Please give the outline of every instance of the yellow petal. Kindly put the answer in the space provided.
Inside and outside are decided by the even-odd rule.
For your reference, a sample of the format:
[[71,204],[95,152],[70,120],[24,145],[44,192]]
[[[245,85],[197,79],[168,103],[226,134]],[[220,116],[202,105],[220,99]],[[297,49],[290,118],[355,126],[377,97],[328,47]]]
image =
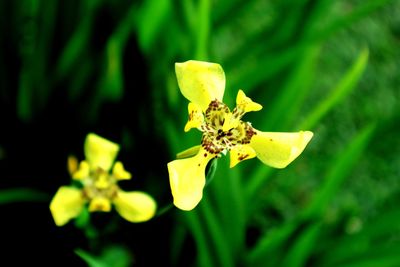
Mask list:
[[111,184],[111,181],[108,173],[104,172],[100,173],[99,173],[94,182],[95,187],[98,189],[105,189],[110,188]]
[[239,90],[237,96],[236,101],[237,107],[241,109],[245,112],[258,111],[262,109],[262,105],[258,104],[259,103],[254,102],[248,97],[245,94],[242,90]]
[[109,199],[105,197],[94,197],[90,202],[89,207],[89,211],[91,212],[95,212],[99,211],[103,212],[107,212],[111,211],[111,203]]
[[230,131],[228,130],[233,129],[237,127],[240,121],[240,118],[233,116],[234,115],[230,112],[224,114],[224,123],[222,129],[225,132]]
[[235,145],[230,151],[230,166],[231,168],[238,164],[240,162],[244,160],[250,159],[256,157],[256,153],[252,147],[248,145]]
[[131,173],[125,170],[123,165],[122,162],[119,161],[115,163],[113,169],[113,173],[114,177],[118,180],[127,180],[131,179]]
[[71,219],[77,217],[81,212],[84,206],[85,201],[80,190],[76,188],[67,186],[63,186],[58,189],[50,204],[50,210],[54,220],[57,226],[62,226],[67,223]]
[[90,172],[90,168],[88,163],[85,161],[81,161],[79,165],[79,167],[77,171],[76,171],[72,174],[72,178],[75,179],[80,180],[85,178],[89,176]]
[[95,168],[99,167],[108,172],[110,170],[119,150],[119,145],[106,139],[99,136],[93,133],[87,135],[84,146],[84,150],[86,159],[91,167],[91,168]]
[[114,199],[113,202],[118,213],[125,219],[131,222],[141,222],[146,221],[150,219],[154,216],[156,209],[156,203],[154,199],[149,195],[143,192],[136,191],[132,192],[126,192],[120,190],[117,195]]
[[74,156],[68,156],[67,164],[68,172],[69,172],[71,176],[78,170],[78,161],[76,157]]
[[191,210],[200,202],[205,184],[205,169],[210,159],[215,156],[201,148],[199,152],[196,156],[189,158],[175,160],[167,164],[169,174],[170,184],[175,206],[183,210]]
[[186,132],[188,131],[192,128],[198,128],[202,125],[204,121],[204,117],[201,109],[195,104],[191,102],[190,102],[188,106],[189,119],[185,126],[184,131]]
[[182,63],[175,63],[175,70],[179,87],[181,92],[189,101],[194,103],[200,107],[204,111],[206,110],[211,101],[216,99],[222,102],[225,86],[225,75],[223,69],[219,64],[201,61],[190,60]]
[[263,132],[257,131],[257,134],[252,137],[250,142],[250,146],[256,151],[257,156],[263,163],[276,168],[284,168],[299,156],[305,148],[308,143],[311,139],[313,135],[313,133],[309,131],[303,131],[291,133],[269,132]]

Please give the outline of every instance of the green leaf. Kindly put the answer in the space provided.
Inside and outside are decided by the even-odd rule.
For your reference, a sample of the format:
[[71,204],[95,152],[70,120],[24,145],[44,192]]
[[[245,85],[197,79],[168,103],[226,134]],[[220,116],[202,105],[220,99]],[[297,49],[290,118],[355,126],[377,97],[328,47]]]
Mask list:
[[89,226],[90,220],[90,213],[87,207],[85,206],[82,210],[82,212],[75,218],[74,222],[76,227],[79,228],[84,229]]
[[85,251],[81,249],[76,249],[75,252],[79,257],[87,263],[89,267],[108,267],[108,265],[104,262]]
[[211,246],[208,247],[215,252],[216,260],[218,264],[217,266],[226,266],[224,267],[234,266],[233,257],[232,253],[231,253],[227,238],[224,235],[220,221],[212,206],[210,205],[211,203],[203,200],[199,207],[199,211],[201,214],[203,221],[210,236]]
[[306,218],[321,215],[327,207],[329,203],[335,195],[335,194],[344,180],[350,173],[352,169],[356,164],[358,159],[366,148],[373,134],[376,127],[376,123],[372,123],[363,129],[354,137],[350,144],[342,151],[338,153],[335,160],[332,160],[332,165],[325,175],[324,183],[314,197],[307,209],[305,209],[302,215]]
[[116,267],[128,267],[132,266],[133,260],[132,256],[127,247],[117,245],[111,245],[104,248],[100,256],[95,256],[81,249],[76,249],[75,252],[79,257],[87,263],[89,267],[107,267],[111,266]]
[[[362,130],[353,140],[344,151],[341,151],[337,156],[336,162],[327,172],[325,176],[325,183],[317,193],[309,207],[299,216],[300,220],[303,221],[321,214],[327,206],[343,181],[348,175],[362,153],[367,146],[374,132],[376,124],[373,123]],[[258,266],[268,258],[275,249],[285,243],[290,236],[299,226],[299,222],[294,222],[285,225],[277,229],[262,236],[259,241],[250,252],[248,258],[249,266]],[[315,226],[306,231],[295,246],[297,248],[291,252],[291,256],[287,261],[288,266],[302,266],[298,264],[305,260],[312,244],[312,239],[316,237],[319,227]],[[304,246],[300,251],[296,251],[302,246]]]
[[229,247],[230,252],[235,258],[243,249],[245,244],[246,218],[246,207],[244,203],[244,188],[242,184],[242,177],[244,176],[242,172],[245,163],[240,164],[234,168],[229,168],[229,157],[224,157],[219,160],[221,166],[217,170],[215,175],[216,177],[209,189],[210,198],[212,199],[212,206],[215,207],[217,218],[220,223],[222,232],[224,236],[225,242]]
[[211,6],[210,0],[200,0],[198,4],[198,23],[196,31],[196,48],[195,55],[194,59],[201,60],[208,60],[209,37],[210,28],[211,24],[210,17],[210,4]]
[[268,54],[256,55],[257,60],[250,58],[240,64],[234,65],[234,69],[227,67],[225,68],[226,76],[230,77],[229,82],[231,88],[245,88],[247,92],[252,92],[250,91],[262,82],[272,77],[290,64],[293,63],[298,56],[305,48],[305,46],[293,46],[278,54],[274,55]]
[[207,166],[206,171],[206,186],[210,184],[210,183],[213,179],[215,175],[217,168],[218,159],[212,159]]
[[108,40],[105,51],[105,61],[104,72],[101,79],[99,81],[99,86],[97,94],[102,98],[107,101],[120,101],[123,95],[123,89],[122,64],[122,50],[123,44],[119,38],[113,37]]
[[341,29],[348,27],[358,20],[364,18],[372,12],[381,7],[391,0],[369,0],[371,1],[366,1],[362,4],[356,5],[354,9],[351,13],[339,18],[337,18],[329,25],[321,31],[316,33],[313,37],[315,39],[325,39]]
[[246,262],[246,266],[263,266],[266,262],[270,262],[270,259],[277,255],[273,255],[289,238],[293,234],[296,229],[298,225],[295,221],[290,223],[287,223],[278,228],[269,231],[263,234],[259,239],[257,243],[247,254]]
[[[391,267],[391,266],[395,267],[399,266],[400,262],[400,257],[399,253],[400,245],[398,242],[373,242],[373,240],[370,240],[368,245],[361,247],[363,248],[367,247],[369,249],[364,249],[361,254],[359,251],[354,253],[353,255],[349,254],[347,258],[340,258],[336,259],[330,256],[331,261],[319,263],[318,266],[326,267],[343,266],[355,267],[376,266],[382,267],[385,266]],[[338,243],[338,246],[346,244],[344,243]]]
[[23,121],[28,121],[31,119],[32,115],[34,112],[34,104],[31,102],[33,101],[32,94],[33,94],[32,81],[31,74],[25,69],[23,69],[20,74],[19,81],[19,86],[17,94],[17,114],[19,118]]
[[197,261],[199,266],[218,266],[215,260],[216,260],[214,256],[214,252],[209,244],[209,240],[206,234],[206,229],[202,223],[199,217],[197,210],[192,210],[194,211],[184,212],[183,216],[186,221],[186,224],[192,234],[196,244],[197,257]]
[[129,248],[119,245],[113,245],[106,247],[102,253],[101,258],[103,262],[107,264],[107,266],[118,267],[128,267],[132,266],[133,262],[133,258]]
[[268,129],[268,131],[283,131],[289,128],[290,123],[298,117],[298,112],[306,97],[309,93],[314,77],[317,60],[321,50],[321,45],[315,45],[305,50],[303,54],[296,63],[291,74],[287,79],[282,89],[279,90],[279,94],[275,100],[266,107],[267,117],[264,121],[263,129]]
[[[392,248],[400,246],[400,244],[394,242],[390,242],[390,237],[393,236],[400,231],[400,226],[398,222],[400,219],[400,210],[397,209],[393,210],[384,210],[378,215],[364,223],[362,230],[356,234],[342,236],[331,241],[325,249],[324,251],[330,251],[323,256],[322,265],[333,266],[337,266],[346,261],[363,260],[363,257],[373,256],[371,255],[381,256],[380,253],[387,253]],[[376,242],[373,240],[386,240],[386,242]],[[398,249],[394,251],[397,254]]]
[[306,261],[312,252],[313,248],[316,246],[317,240],[321,230],[321,224],[317,222],[311,225],[301,233],[299,237],[294,241],[292,247],[287,252],[283,262],[282,266],[293,267],[298,267],[305,266]]
[[80,23],[77,27],[77,29],[70,38],[63,50],[58,60],[56,67],[56,75],[57,79],[61,79],[66,77],[74,66],[76,64],[81,60],[81,56],[85,53],[85,48],[89,40],[90,33],[92,25],[93,18],[93,14],[94,10],[89,10],[87,14]]
[[396,267],[400,266],[400,258],[399,256],[395,254],[391,254],[391,255],[375,258],[371,258],[358,261],[351,263],[340,265],[342,267],[378,267],[376,266],[383,267]]
[[[263,118],[260,123],[264,122],[262,125],[263,129],[283,131],[297,118],[297,113],[304,101],[303,102],[311,87],[315,66],[320,50],[320,46],[313,46],[306,50],[299,60],[292,73],[288,78],[287,82],[274,102],[267,106],[265,112],[268,112],[267,118]],[[274,173],[273,169],[259,163],[252,171],[246,186],[246,197],[248,198],[248,202],[252,203],[257,191],[267,180]]]
[[139,17],[137,21],[139,43],[141,48],[145,53],[149,53],[153,44],[154,44],[157,39],[159,34],[162,34],[163,25],[164,25],[171,13],[171,0],[149,0],[144,2],[139,12]]
[[[211,204],[209,197],[211,192],[209,190],[195,210],[185,213],[188,226],[196,242],[197,248],[199,252],[198,262],[200,266],[234,266],[234,264],[229,242],[226,236],[223,228],[215,209]],[[206,171],[207,175],[207,181],[205,189],[210,190],[209,185],[216,173],[218,160],[214,159],[209,163]],[[212,183],[213,187],[216,184]]]
[[33,189],[27,188],[12,188],[8,189],[0,190],[0,205],[4,205],[13,203],[26,202],[46,202],[50,201],[50,196],[46,193],[38,191]]
[[367,65],[369,50],[365,48],[360,53],[357,59],[337,85],[325,99],[321,101],[319,105],[317,105],[297,128],[300,129],[312,129],[324,116],[344,98],[355,88],[359,80]]

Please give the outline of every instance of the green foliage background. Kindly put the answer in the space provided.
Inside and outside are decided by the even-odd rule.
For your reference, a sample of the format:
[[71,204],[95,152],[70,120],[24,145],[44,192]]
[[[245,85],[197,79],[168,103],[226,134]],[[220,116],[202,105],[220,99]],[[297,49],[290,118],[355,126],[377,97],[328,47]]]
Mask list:
[[[399,91],[400,77],[400,0],[296,0],[278,1],[256,0],[245,1],[231,0],[55,1],[21,0],[0,2],[0,123],[0,207],[2,211],[1,241],[6,248],[0,253],[18,265],[26,262],[62,266],[152,266],[161,261],[163,266],[347,266],[400,266],[400,193]],[[274,170],[255,160],[246,161],[231,169],[225,156],[209,167],[213,177],[206,189],[201,205],[189,213],[172,208],[166,163],[175,158],[176,153],[199,143],[200,132],[183,133],[183,128],[187,119],[187,101],[178,90],[173,64],[191,59],[218,62],[225,69],[227,83],[224,100],[232,108],[238,89],[242,89],[255,101],[263,105],[263,111],[245,115],[257,129],[268,131],[312,130],[315,137],[300,157],[284,170]],[[65,164],[68,155],[74,154],[82,159],[83,139],[90,130],[121,144],[120,158],[135,178],[121,186],[127,190],[136,189],[148,192],[158,201],[160,215],[145,224],[129,224],[112,213],[91,215],[94,229],[83,229],[72,222],[61,228],[55,227],[47,206],[59,186],[70,183]]]

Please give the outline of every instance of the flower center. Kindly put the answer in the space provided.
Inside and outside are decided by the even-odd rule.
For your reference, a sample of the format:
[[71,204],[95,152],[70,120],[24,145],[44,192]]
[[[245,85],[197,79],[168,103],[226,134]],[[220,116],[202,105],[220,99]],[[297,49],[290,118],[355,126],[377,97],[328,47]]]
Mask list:
[[244,113],[237,106],[232,113],[225,104],[217,100],[213,100],[209,105],[205,113],[205,118],[203,123],[200,128],[203,132],[202,141],[201,141],[203,148],[212,154],[218,155],[222,152],[229,150],[236,145],[249,143],[251,138],[256,132],[249,123],[241,121],[241,117]]
[[114,177],[107,172],[100,168],[98,168],[95,170],[90,172],[90,176],[83,180],[83,193],[85,198],[89,200],[93,200],[95,198],[102,198],[111,200],[116,196],[119,188]]

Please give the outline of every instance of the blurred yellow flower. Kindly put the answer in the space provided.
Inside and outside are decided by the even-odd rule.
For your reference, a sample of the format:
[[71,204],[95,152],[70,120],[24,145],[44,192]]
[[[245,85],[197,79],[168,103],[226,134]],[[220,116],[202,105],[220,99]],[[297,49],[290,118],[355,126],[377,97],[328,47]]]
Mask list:
[[248,112],[261,110],[262,106],[252,101],[242,90],[238,91],[235,108],[231,111],[222,101],[225,88],[225,74],[220,64],[190,60],[185,62],[175,64],[175,68],[178,84],[181,92],[190,102],[188,106],[189,118],[184,130],[188,131],[192,128],[198,128],[202,133],[201,146],[194,147],[178,155],[179,158],[186,154],[195,154],[195,156],[177,160],[167,163],[170,180],[170,184],[175,206],[183,210],[192,210],[201,200],[205,183],[205,169],[209,161],[214,158],[219,157],[229,151],[230,155],[230,168],[244,160],[258,157],[264,164],[277,168],[284,168],[300,155],[314,134],[309,131],[303,131],[290,133],[276,132],[264,132],[254,129],[250,123],[241,121],[244,114]]
[[69,186],[61,186],[53,198],[50,204],[50,210],[57,226],[61,226],[79,215],[87,204],[90,212],[94,212],[98,211],[107,212],[111,211],[113,203],[118,213],[125,219],[131,222],[141,222],[146,221],[154,216],[156,209],[156,203],[152,197],[141,191],[125,192],[116,184],[120,180],[131,179],[131,174],[125,170],[122,163],[118,161],[114,163],[116,157],[119,150],[119,145],[101,137],[93,133],[89,133],[86,138],[84,145],[84,151],[86,159],[80,162],[78,167],[78,162],[76,158],[72,157],[68,158],[68,168],[71,174],[73,180],[77,181],[83,186],[80,188]]

